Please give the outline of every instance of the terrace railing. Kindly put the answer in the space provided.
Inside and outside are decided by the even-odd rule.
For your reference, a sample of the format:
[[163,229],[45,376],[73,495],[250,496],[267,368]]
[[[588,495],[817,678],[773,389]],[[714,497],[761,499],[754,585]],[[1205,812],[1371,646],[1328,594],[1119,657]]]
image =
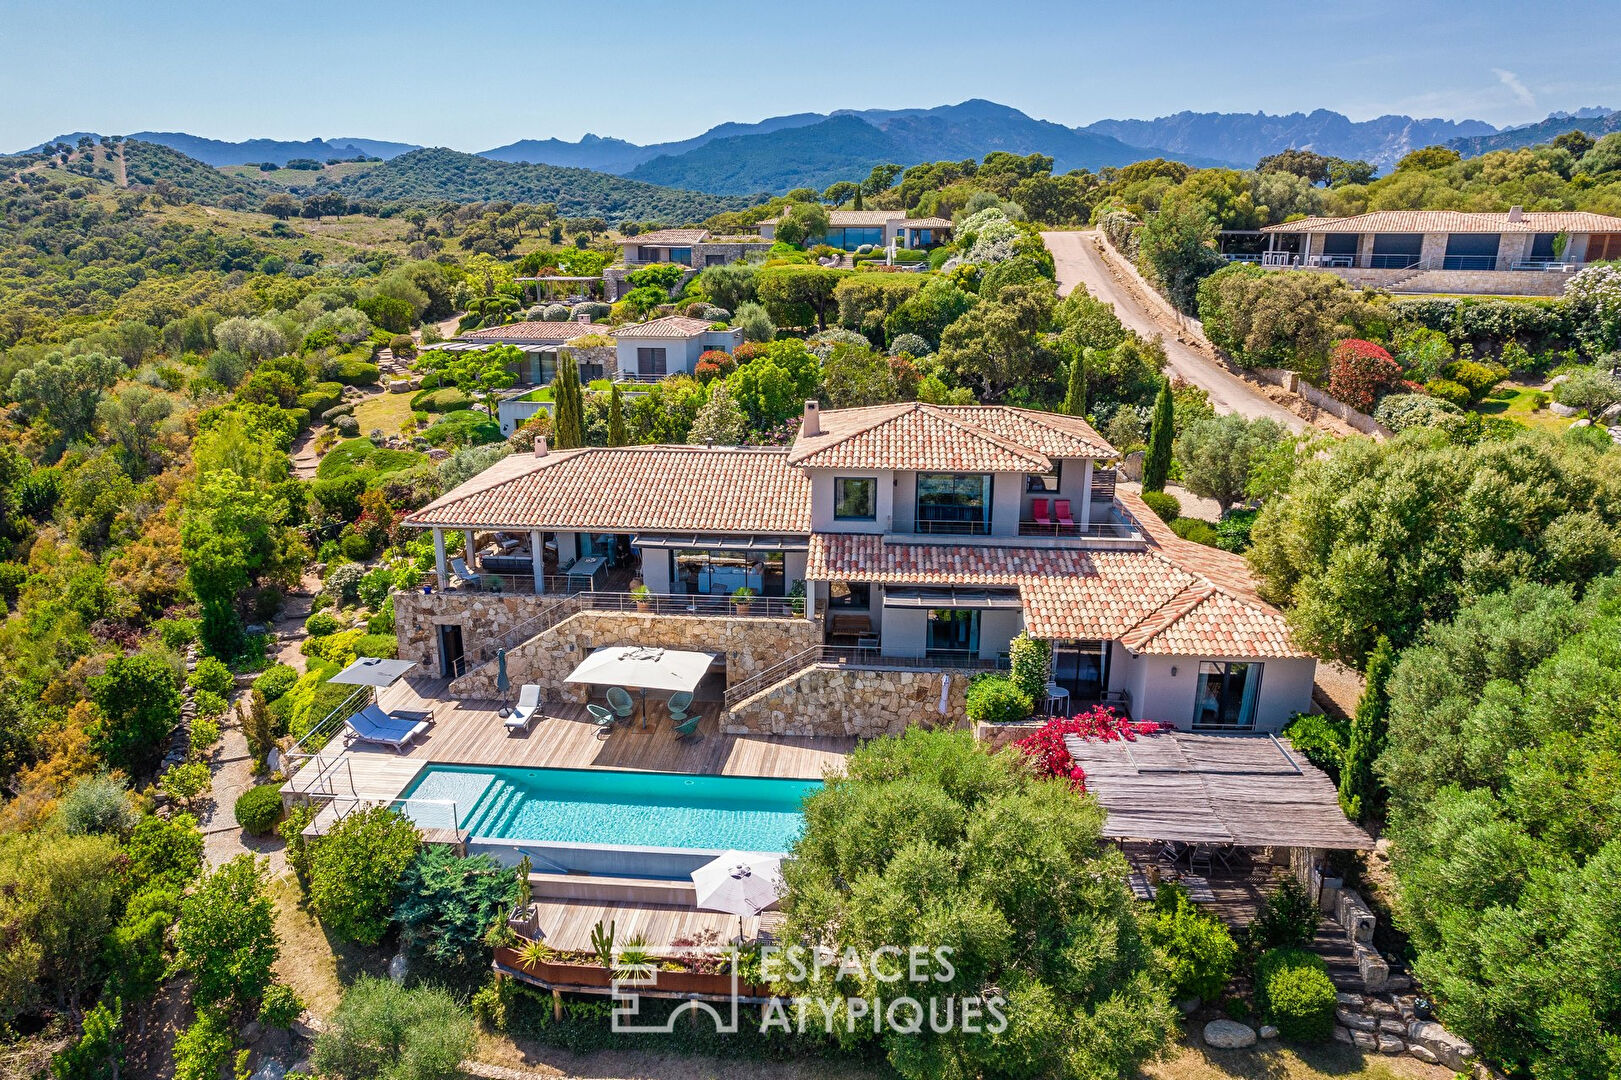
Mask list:
[[[345,722],[373,700],[374,688],[367,686],[358,686],[335,707],[313,726],[282,755],[289,774],[296,782],[298,773],[319,756],[334,735],[342,731]],[[325,772],[325,765],[317,765],[317,776]]]
[[885,655],[879,649],[830,645],[818,645],[793,655],[728,688],[723,695],[723,707],[728,710],[764,689],[804,669],[815,666],[833,666],[855,668],[940,671],[955,670],[999,670],[1009,667],[1007,656],[985,659],[970,651],[954,651],[936,650],[920,656]]

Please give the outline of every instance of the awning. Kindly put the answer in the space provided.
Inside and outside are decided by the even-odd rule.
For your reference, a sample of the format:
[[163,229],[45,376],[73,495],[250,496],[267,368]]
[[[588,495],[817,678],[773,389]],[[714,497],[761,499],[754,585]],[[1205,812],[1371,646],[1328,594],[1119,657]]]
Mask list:
[[564,679],[565,683],[626,687],[671,692],[694,692],[716,658],[714,654],[637,646],[613,646],[596,649]]
[[886,587],[883,602],[885,607],[950,608],[973,609],[1022,609],[1022,602],[1018,589],[1000,589],[937,587]]
[[1344,817],[1335,786],[1287,742],[1266,734],[1200,734],[1172,731],[1117,740],[1098,740],[1066,735],[1065,746],[1085,773],[1086,787],[1108,814],[1102,834],[1112,839],[1173,840],[1194,843],[1234,844],[1249,847],[1288,847],[1363,850],[1373,848],[1371,837]]
[[415,662],[400,659],[361,657],[330,679],[332,683],[369,686],[381,688],[389,686],[408,671],[416,666]]
[[751,552],[804,552],[809,550],[809,538],[801,536],[761,535],[738,535],[649,533],[635,535],[631,541],[634,546],[645,548],[661,548],[740,551]]

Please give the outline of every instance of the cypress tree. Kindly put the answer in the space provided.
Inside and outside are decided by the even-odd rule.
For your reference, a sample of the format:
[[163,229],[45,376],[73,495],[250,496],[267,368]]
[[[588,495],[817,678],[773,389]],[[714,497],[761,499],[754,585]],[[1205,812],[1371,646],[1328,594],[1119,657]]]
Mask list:
[[583,445],[583,402],[576,365],[566,357],[558,366],[558,373],[553,384],[554,410],[553,441],[558,449],[576,448]]
[[1163,492],[1170,471],[1174,423],[1174,405],[1169,381],[1167,379],[1162,385],[1155,402],[1149,441],[1144,460],[1142,490]]
[[1067,392],[1061,407],[1062,413],[1075,417],[1084,417],[1086,412],[1087,379],[1085,349],[1073,349],[1073,355],[1070,367]]
[[1369,657],[1365,673],[1365,688],[1353,717],[1340,776],[1339,796],[1342,809],[1354,821],[1373,814],[1381,801],[1381,791],[1373,772],[1373,763],[1384,748],[1387,739],[1389,706],[1388,685],[1395,663],[1395,652],[1388,638],[1382,634]]
[[626,434],[623,420],[621,391],[619,386],[616,382],[611,389],[608,416],[608,446],[617,447],[626,445],[628,440]]

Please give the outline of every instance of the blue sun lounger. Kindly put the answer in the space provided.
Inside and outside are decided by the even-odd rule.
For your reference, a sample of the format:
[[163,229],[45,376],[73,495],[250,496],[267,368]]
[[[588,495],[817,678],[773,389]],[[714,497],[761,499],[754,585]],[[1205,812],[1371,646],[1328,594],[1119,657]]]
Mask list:
[[351,738],[356,741],[388,746],[403,754],[415,739],[428,731],[431,722],[426,719],[409,719],[390,715],[374,704],[369,704],[349,718],[346,722]]

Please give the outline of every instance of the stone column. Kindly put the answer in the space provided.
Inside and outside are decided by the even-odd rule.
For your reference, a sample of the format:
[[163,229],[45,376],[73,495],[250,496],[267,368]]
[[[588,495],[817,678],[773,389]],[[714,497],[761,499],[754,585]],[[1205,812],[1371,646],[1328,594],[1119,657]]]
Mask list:
[[463,529],[464,541],[464,552],[463,559],[468,569],[476,573],[478,569],[475,563],[475,550],[474,531],[470,529]]
[[439,590],[443,592],[448,586],[448,574],[444,529],[435,527],[432,531],[434,541],[436,570]]
[[544,594],[544,559],[543,532],[539,530],[531,530],[530,535],[534,583],[536,596]]

